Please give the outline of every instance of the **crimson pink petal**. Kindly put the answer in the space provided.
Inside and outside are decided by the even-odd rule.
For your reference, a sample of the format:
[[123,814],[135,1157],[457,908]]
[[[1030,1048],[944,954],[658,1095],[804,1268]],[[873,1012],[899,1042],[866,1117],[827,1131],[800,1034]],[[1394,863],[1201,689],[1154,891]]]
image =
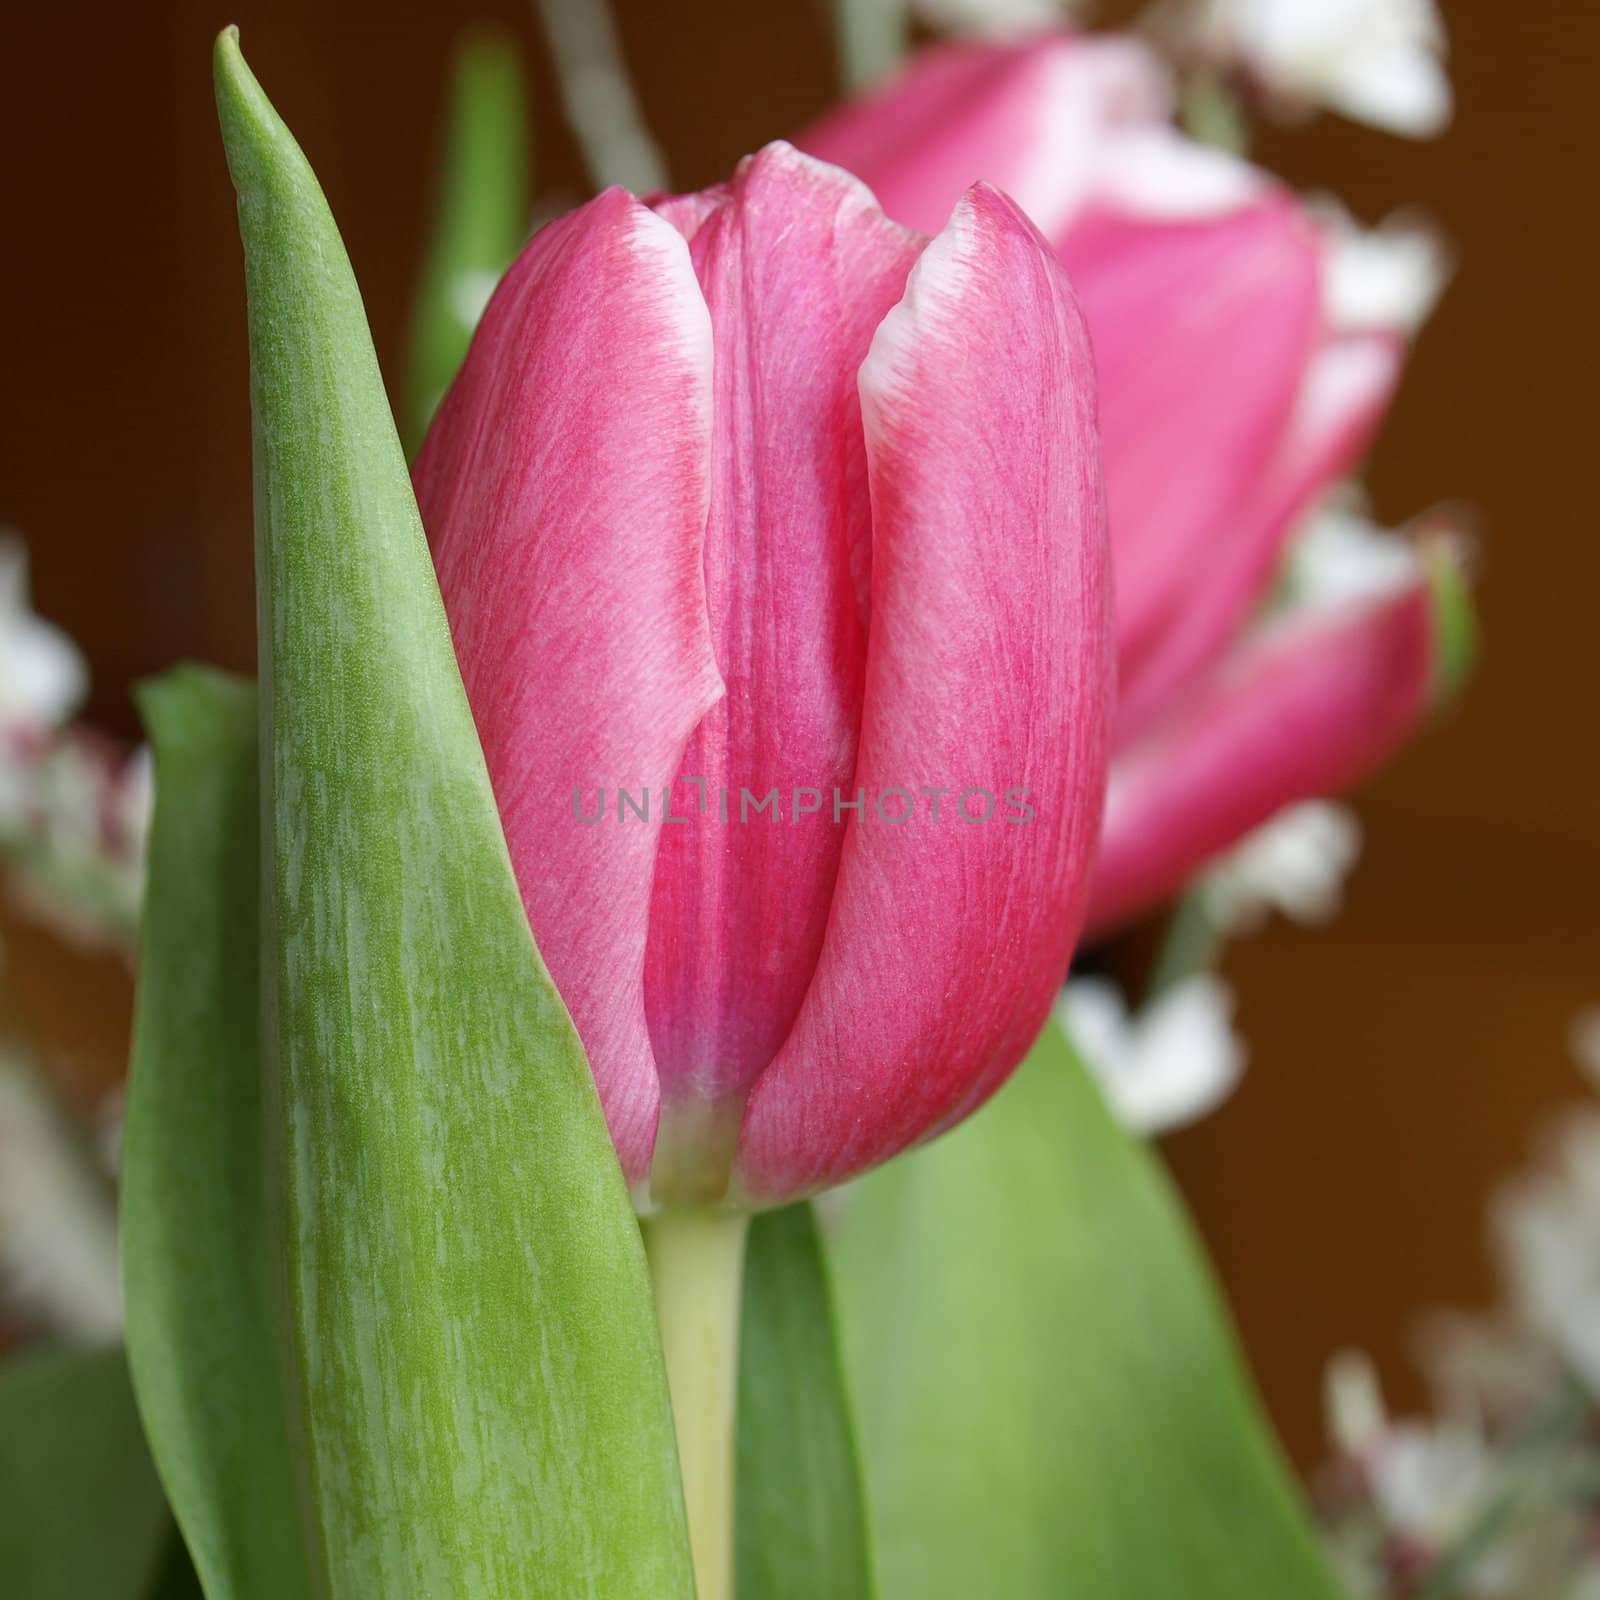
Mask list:
[[[749,158],[719,194],[666,203],[666,214],[691,236],[691,256],[711,314],[714,352],[714,447],[705,570],[714,651],[728,693],[699,726],[684,757],[684,773],[704,786],[681,785],[679,809],[694,825],[667,828],[657,864],[646,967],[646,1009],[663,1099],[654,1188],[657,1197],[725,1188],[747,1085],[771,1062],[794,1020],[817,963],[845,831],[831,816],[831,795],[854,771],[865,661],[871,530],[857,375],[878,324],[899,298],[923,240],[886,219],[859,180],[778,143]],[[830,800],[805,812],[794,802],[807,791]]]
[[1238,535],[1237,510],[1271,471],[1321,333],[1319,240],[1288,197],[1270,191],[1263,199],[1220,215],[1187,221],[1139,221],[1101,208],[1082,218],[1063,242],[1062,255],[1092,332],[1098,376],[1109,517],[1116,572],[1120,677],[1124,694],[1134,691],[1146,663],[1191,602],[1195,587]]
[[1360,460],[1383,416],[1398,380],[1405,350],[1397,335],[1376,332],[1330,335],[1305,371],[1298,397],[1273,454],[1256,482],[1247,486],[1226,521],[1225,535],[1211,540],[1203,559],[1189,570],[1185,593],[1152,643],[1127,666],[1120,688],[1116,734],[1119,745],[1137,736],[1158,717],[1165,703],[1218,657],[1268,592],[1287,537],[1308,505]]
[[[850,821],[821,959],[791,1034],[752,1092],[741,1137],[739,1187],[760,1201],[806,1192],[863,1170],[976,1106],[1004,1080],[1034,1038],[1064,974],[1081,917],[1103,786],[1113,671],[1107,554],[1087,337],[1068,284],[1046,243],[1011,201],[983,185],[971,191],[916,266],[901,303],[883,322],[860,378],[873,514],[872,609],[862,730],[854,783],[868,808]],[[959,792],[970,785],[992,791],[996,813],[986,822],[959,817]],[[1006,800],[1006,789],[1027,790],[1032,820]],[[885,791],[908,790],[916,815],[893,824],[906,802]],[[947,789],[937,823],[924,787]]]
[[[457,650],[531,927],[585,1045],[624,1172],[635,1182],[648,1172],[659,1101],[642,996],[645,946],[663,788],[676,779],[689,733],[722,692],[708,633],[702,554],[711,464],[711,337],[707,312],[681,234],[621,190],[612,190],[537,234],[496,292],[416,466],[416,486]],[[649,821],[619,817],[620,789],[653,792]],[[594,809],[597,788],[605,792],[605,816],[585,824],[577,813]]]
[[1442,641],[1429,577],[1420,570],[1415,580],[1397,592],[1306,619],[1287,618],[1242,641],[1144,736],[1115,756],[1088,920],[1089,932],[1099,935],[1169,897],[1197,870],[1289,804],[1344,791],[1393,752],[1430,707]]
[[925,49],[881,89],[844,104],[798,137],[800,147],[863,178],[890,217],[930,234],[942,228],[955,202],[975,181],[988,181],[1006,192],[1054,239],[1096,181],[1106,133],[1117,127],[1159,123],[1170,110],[1170,83],[1157,57],[1144,46],[1129,38],[1084,38],[1053,31],[1016,44],[963,43]]

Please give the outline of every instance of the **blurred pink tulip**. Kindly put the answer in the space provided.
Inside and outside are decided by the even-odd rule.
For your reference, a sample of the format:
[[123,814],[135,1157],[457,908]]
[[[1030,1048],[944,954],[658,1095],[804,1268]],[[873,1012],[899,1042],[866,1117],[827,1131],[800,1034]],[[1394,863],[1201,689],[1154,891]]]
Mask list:
[[[419,500],[532,929],[586,1045],[617,1150],[641,1203],[769,1204],[844,1179],[962,1117],[998,1086],[1032,1042],[1063,976],[1082,917],[1107,768],[1113,651],[1108,567],[1090,360],[1079,312],[1052,252],[1015,206],[990,187],[973,187],[932,243],[887,220],[857,180],[777,144],[746,161],[729,185],[647,206],[615,189],[538,233],[497,291],[416,467]],[[974,821],[1006,791],[1026,791],[1020,803]]]
[[[1110,808],[1089,921],[1097,931],[1168,896],[1207,859],[1288,804],[1352,784],[1403,740],[1430,703],[1420,690],[1437,633],[1420,560],[1408,605],[1372,604],[1351,617],[1351,632],[1293,640],[1296,672],[1325,672],[1291,708],[1276,675],[1283,643],[1258,657],[1249,624],[1268,598],[1290,532],[1306,508],[1361,457],[1396,385],[1412,324],[1402,310],[1344,309],[1333,290],[1335,239],[1268,176],[1239,159],[1188,140],[1171,126],[1171,89],[1160,62],[1134,39],[1048,34],[1020,44],[965,44],[927,51],[884,88],[835,112],[800,138],[801,146],[862,176],[891,216],[916,228],[937,229],[963,187],[982,178],[1011,194],[1055,246],[1079,296],[1094,345],[1116,589],[1119,695]],[[1361,656],[1363,671],[1332,661],[1341,640]],[[1190,765],[1163,781],[1160,762],[1181,757]]]
[[1452,546],[1437,540],[1417,560],[1414,573],[1387,590],[1325,611],[1287,612],[1253,627],[1213,667],[1175,695],[1166,713],[1142,734],[1118,744],[1089,912],[1089,932],[1102,933],[1173,892],[1195,869],[1294,801],[1334,793],[1383,760],[1458,681],[1471,646],[1470,623]]

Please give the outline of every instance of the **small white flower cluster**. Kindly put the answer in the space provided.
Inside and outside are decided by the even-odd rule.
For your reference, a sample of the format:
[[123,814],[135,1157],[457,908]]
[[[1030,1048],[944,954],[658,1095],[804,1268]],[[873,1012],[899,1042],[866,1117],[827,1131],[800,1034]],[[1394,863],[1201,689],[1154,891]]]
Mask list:
[[1600,1106],[1569,1114],[1547,1137],[1540,1167],[1504,1188],[1491,1211],[1492,1239],[1508,1299],[1519,1324],[1548,1346],[1587,1389],[1600,1396]]
[[[1453,115],[1453,95],[1444,62],[1447,42],[1436,0],[1153,0],[1145,19],[1145,30],[1170,50],[1181,66],[1192,64],[1253,94],[1269,111],[1293,117],[1324,108],[1393,134],[1419,139],[1442,134]],[[851,9],[869,13],[908,13],[933,30],[950,35],[1005,40],[1092,14],[1092,0],[850,0]]]
[[0,537],[0,861],[17,896],[39,917],[84,943],[132,943],[143,886],[143,858],[151,801],[150,763],[145,752],[127,753],[95,734],[67,724],[86,693],[88,676],[82,657],[65,634],[33,613],[28,588],[26,554],[19,540]]
[[0,865],[10,866],[12,897],[28,914],[83,947],[130,948],[136,940],[145,876],[145,848],[153,799],[152,767],[147,749],[124,752],[88,730],[71,729],[41,744],[14,766],[9,782],[20,804],[12,814],[0,818]]
[[[65,634],[32,612],[26,555],[20,540],[0,537],[0,868],[18,899],[57,928],[89,941],[131,944],[142,890],[144,844],[151,801],[150,763],[144,751],[130,755],[70,722],[88,687],[86,663]],[[0,1038],[0,1307],[68,1341],[99,1342],[119,1336],[122,1314],[112,1170],[87,1126],[59,1099],[47,1068],[12,1038]]]
[[49,728],[66,720],[79,706],[88,688],[87,668],[78,650],[67,636],[31,611],[26,549],[14,536],[0,536],[0,729]]
[[1331,326],[1345,332],[1383,328],[1407,337],[1416,336],[1431,314],[1449,280],[1454,265],[1446,241],[1426,217],[1402,210],[1371,228],[1363,226],[1334,198],[1323,194],[1307,201],[1330,245],[1324,282],[1324,309]]
[[[1395,1420],[1386,1413],[1370,1363],[1351,1353],[1335,1358],[1328,1380],[1329,1421],[1337,1451],[1321,1493],[1330,1546],[1355,1595],[1391,1598],[1437,1592],[1484,1600],[1590,1600],[1600,1595],[1600,1508],[1593,1492],[1600,1481],[1600,1105],[1570,1113],[1552,1132],[1534,1168],[1504,1188],[1492,1206],[1491,1225],[1503,1291],[1501,1304],[1489,1315],[1439,1317],[1428,1330],[1422,1353],[1440,1414],[1432,1418]],[[1600,1089],[1600,1014],[1590,1013],[1573,1031],[1580,1059]]]
[[1113,1113],[1131,1130],[1150,1136],[1169,1131],[1206,1115],[1229,1095],[1241,1077],[1245,1062],[1244,1046],[1232,1027],[1233,995],[1226,985],[1212,974],[1199,974],[1170,985],[1135,1014],[1116,984],[1099,976],[1070,979],[1058,1003],[1059,1018],[1083,1061],[1096,1078]]
[[1446,45],[1443,24],[1434,0],[1182,0],[1165,8],[1163,23],[1214,68],[1241,77],[1265,98],[1269,107],[1293,113],[1325,108],[1391,133],[1416,138],[1434,137],[1448,127],[1454,102],[1444,63]]
[[1250,835],[1202,875],[1195,889],[1215,925],[1233,935],[1257,931],[1274,910],[1301,924],[1329,922],[1341,905],[1344,880],[1359,857],[1361,838],[1360,822],[1348,808],[1330,801],[1308,801],[1282,811]]

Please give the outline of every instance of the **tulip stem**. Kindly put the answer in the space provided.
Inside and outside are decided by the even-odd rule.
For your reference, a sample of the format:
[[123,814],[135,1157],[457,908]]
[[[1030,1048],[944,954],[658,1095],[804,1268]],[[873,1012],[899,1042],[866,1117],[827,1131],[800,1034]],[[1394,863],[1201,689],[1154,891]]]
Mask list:
[[736,1403],[743,1261],[749,1216],[698,1209],[667,1209],[642,1221],[675,1423],[698,1600],[731,1600],[733,1593],[733,1518]]

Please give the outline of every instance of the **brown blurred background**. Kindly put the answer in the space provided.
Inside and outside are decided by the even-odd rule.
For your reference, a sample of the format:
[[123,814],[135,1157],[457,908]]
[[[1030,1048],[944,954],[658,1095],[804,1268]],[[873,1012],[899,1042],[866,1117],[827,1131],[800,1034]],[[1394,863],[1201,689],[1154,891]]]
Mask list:
[[[1272,927],[1231,954],[1253,1066],[1242,1090],[1217,1116],[1171,1140],[1169,1151],[1225,1279],[1269,1401],[1300,1461],[1321,1452],[1320,1370],[1333,1347],[1357,1342],[1378,1354],[1398,1402],[1420,1398],[1407,1353],[1419,1314],[1491,1293],[1482,1208],[1493,1178],[1519,1162],[1542,1116],[1583,1092],[1564,1042],[1574,1013],[1600,1001],[1600,762],[1595,651],[1600,559],[1595,520],[1594,107],[1600,87],[1600,10],[1582,0],[1445,0],[1459,118],[1442,142],[1415,145],[1330,118],[1268,136],[1258,153],[1300,186],[1335,190],[1366,221],[1414,203],[1433,213],[1459,251],[1462,270],[1427,332],[1369,473],[1378,513],[1396,522],[1446,497],[1472,506],[1481,525],[1482,662],[1464,704],[1359,797],[1368,843],[1343,916],[1327,931]],[[467,20],[497,14],[525,39],[536,86],[535,160],[542,190],[581,194],[584,182],[529,11],[512,0],[448,0],[403,7],[371,0],[160,0],[141,7],[72,3],[11,9],[0,50],[0,519],[30,539],[38,607],[83,642],[97,675],[92,715],[131,736],[130,683],[182,657],[253,667],[248,416],[241,252],[210,98],[209,43],[223,22],[241,23],[252,64],[316,165],[355,262],[386,371],[397,377],[426,208],[447,41]],[[622,32],[646,112],[683,188],[717,180],[742,152],[808,121],[835,93],[823,6],[623,0]],[[104,1080],[123,1052],[130,986],[116,962],[84,959],[8,921],[7,956],[32,1024],[67,1056],[80,1089]]]

